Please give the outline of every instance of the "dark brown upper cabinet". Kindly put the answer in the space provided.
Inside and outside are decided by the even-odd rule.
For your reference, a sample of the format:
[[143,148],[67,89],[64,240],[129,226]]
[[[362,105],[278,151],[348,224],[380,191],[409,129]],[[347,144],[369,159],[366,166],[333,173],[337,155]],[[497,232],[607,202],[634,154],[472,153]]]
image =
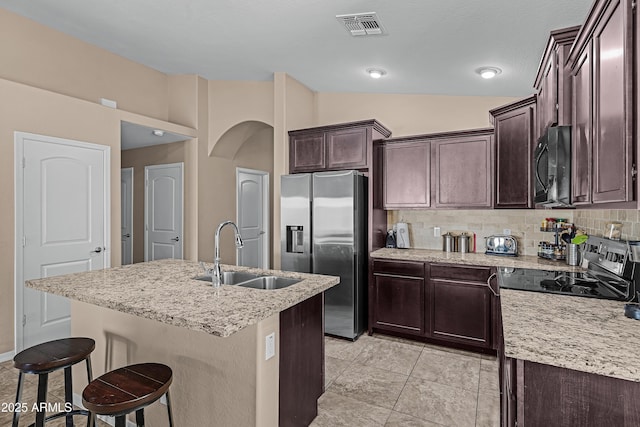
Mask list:
[[573,203],[578,205],[634,201],[635,171],[634,122],[633,118],[636,81],[633,74],[634,62],[638,59],[633,42],[636,33],[633,16],[634,8],[632,0],[597,0],[592,7],[585,22],[577,36],[568,58],[572,75],[573,99],[573,130],[572,134],[573,164]]
[[493,179],[494,169],[493,128],[410,136],[388,139],[382,145],[383,180],[381,189],[383,193],[383,209],[430,208],[470,208],[491,207],[493,203]]
[[534,137],[535,141],[541,136],[549,126],[560,125],[569,125],[571,121],[571,94],[570,71],[566,63],[571,47],[581,26],[576,26],[568,28],[557,30],[551,32],[536,77],[534,85],[537,96],[537,117]]
[[426,208],[431,207],[430,194],[430,182],[431,154],[429,141],[425,139],[409,142],[386,142],[383,147],[383,156],[384,160],[383,171],[383,201],[385,209]]
[[291,173],[315,172],[332,170],[365,169],[371,167],[372,159],[372,141],[387,138],[391,135],[391,131],[375,120],[368,120],[300,130],[289,131],[289,169]]
[[536,108],[536,95],[492,110],[490,110],[490,117],[494,125],[495,146],[495,208],[533,208],[532,187],[532,155],[535,144]]
[[431,183],[434,207],[439,208],[490,208],[493,204],[493,178],[494,172],[493,157],[493,129],[481,129],[476,130],[457,132],[430,136],[432,165],[431,176]]

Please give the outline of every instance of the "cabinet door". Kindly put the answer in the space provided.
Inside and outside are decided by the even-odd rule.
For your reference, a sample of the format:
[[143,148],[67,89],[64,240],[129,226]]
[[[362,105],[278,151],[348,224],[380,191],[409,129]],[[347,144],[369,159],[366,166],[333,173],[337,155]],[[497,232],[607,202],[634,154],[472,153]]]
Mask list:
[[535,105],[526,105],[516,110],[496,117],[495,122],[496,157],[496,208],[532,208],[532,191],[531,174],[534,120],[535,116]]
[[592,123],[592,78],[591,65],[592,61],[591,46],[590,44],[581,55],[573,72],[572,85],[573,92],[572,121],[572,203],[577,205],[582,204],[587,204],[591,202],[591,165]]
[[384,160],[383,173],[383,203],[385,209],[420,208],[430,208],[430,147],[428,141],[415,141],[417,142],[385,144],[383,151]]
[[491,348],[491,331],[492,327],[491,304],[492,294],[485,283],[465,282],[431,278],[430,282],[431,308],[431,331],[432,337],[450,341],[463,343],[485,348]]
[[354,128],[352,129],[344,129],[327,132],[326,136],[327,144],[327,168],[332,170],[341,169],[358,169],[367,167],[368,146],[367,141],[367,128]]
[[471,136],[466,137],[436,140],[431,141],[431,151],[434,166],[432,172],[432,189],[435,194],[435,208],[484,207],[493,207],[493,161],[492,136]]
[[542,135],[546,128],[558,123],[558,108],[558,87],[557,78],[558,74],[557,63],[557,52],[554,51],[545,65],[543,77],[539,88],[537,101],[538,107],[537,111],[538,123],[537,135]]
[[321,171],[326,168],[325,157],[325,139],[324,132],[321,132],[313,134],[297,135],[290,138],[290,173],[307,172]]
[[632,131],[629,116],[633,108],[631,100],[631,77],[629,67],[632,55],[632,43],[628,36],[631,32],[631,16],[627,3],[617,0],[610,3],[596,29],[593,38],[594,68],[594,126],[592,203],[624,201],[632,200],[632,162],[631,139]]
[[424,279],[416,277],[405,277],[392,274],[374,273],[374,294],[373,298],[374,308],[374,328],[416,335],[424,335],[425,329],[424,309],[425,291]]

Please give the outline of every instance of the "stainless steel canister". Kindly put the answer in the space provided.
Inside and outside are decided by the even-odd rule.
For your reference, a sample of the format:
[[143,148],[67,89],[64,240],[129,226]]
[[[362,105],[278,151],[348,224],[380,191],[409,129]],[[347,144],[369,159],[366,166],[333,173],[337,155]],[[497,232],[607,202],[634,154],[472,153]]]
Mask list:
[[566,263],[569,265],[576,266],[580,264],[580,256],[579,245],[571,243],[566,244]]
[[447,232],[447,233],[442,235],[443,239],[443,251],[448,252],[454,252],[455,250],[455,238],[451,233]]
[[469,253],[470,237],[471,236],[466,233],[462,233],[458,238],[458,246],[459,252],[464,253]]

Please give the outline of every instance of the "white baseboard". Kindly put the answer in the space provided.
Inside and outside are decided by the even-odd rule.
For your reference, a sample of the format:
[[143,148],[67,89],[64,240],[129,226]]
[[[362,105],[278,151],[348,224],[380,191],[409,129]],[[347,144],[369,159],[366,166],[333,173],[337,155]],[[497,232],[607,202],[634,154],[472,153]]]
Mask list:
[[[73,397],[73,404],[79,408],[86,409],[82,403],[82,396],[74,392]],[[115,426],[115,417],[110,417],[98,415],[97,418],[101,420],[111,426]],[[127,427],[136,427],[136,423],[129,420],[127,420]]]
[[10,351],[5,353],[0,354],[0,363],[3,362],[7,361],[12,360],[15,354],[15,352],[14,351]]

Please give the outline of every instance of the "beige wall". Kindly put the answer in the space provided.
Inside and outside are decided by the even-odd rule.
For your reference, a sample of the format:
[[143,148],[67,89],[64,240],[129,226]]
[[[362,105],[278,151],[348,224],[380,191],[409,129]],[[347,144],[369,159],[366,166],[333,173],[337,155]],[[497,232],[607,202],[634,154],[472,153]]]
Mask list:
[[[184,162],[185,177],[187,169],[192,166],[186,162],[186,156],[187,142],[176,142],[174,143],[122,151],[121,158],[121,168],[134,167],[133,192],[133,263],[144,262],[144,218],[145,212],[144,208],[145,192],[145,166]],[[184,194],[185,198],[184,203],[185,212],[184,219],[188,220],[188,211],[190,206],[191,198],[188,194]],[[184,246],[185,258],[190,259],[188,240],[187,242],[185,238]],[[189,189],[185,184],[185,190]]]
[[120,121],[117,111],[92,103],[0,79],[0,162],[0,208],[0,296],[0,354],[14,349],[14,262],[15,258],[14,243],[14,131],[20,131],[105,145],[111,147],[111,237],[107,244],[110,248],[112,265],[120,265],[120,245],[111,243],[120,241]]
[[[96,339],[96,348],[92,354],[93,375],[97,377],[105,372],[128,364],[150,362],[164,363],[173,369],[173,380],[170,390],[174,420],[178,426],[278,426],[278,398],[279,350],[276,344],[276,356],[265,362],[265,336],[274,332],[279,343],[279,315],[274,315],[256,324],[245,328],[229,337],[222,338],[87,304],[72,301],[72,334],[76,336],[88,336]],[[145,417],[148,424],[154,426],[167,426],[166,407],[156,403],[145,409]],[[86,373],[82,371],[84,364],[78,364],[74,376],[74,392],[79,395],[86,384]]]
[[458,130],[491,127],[489,120],[489,110],[513,101],[519,98],[506,97],[455,96],[435,95],[373,94],[350,93],[317,93],[317,125],[323,125],[375,118],[392,131],[392,137]]
[[0,78],[6,79],[96,103],[102,98],[106,98],[117,101],[119,109],[133,112],[164,120],[168,120],[168,79],[167,75],[104,50],[0,8],[0,53],[2,57],[2,65],[0,69]]

